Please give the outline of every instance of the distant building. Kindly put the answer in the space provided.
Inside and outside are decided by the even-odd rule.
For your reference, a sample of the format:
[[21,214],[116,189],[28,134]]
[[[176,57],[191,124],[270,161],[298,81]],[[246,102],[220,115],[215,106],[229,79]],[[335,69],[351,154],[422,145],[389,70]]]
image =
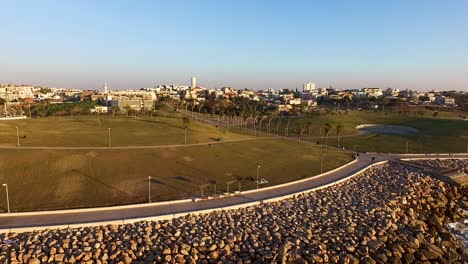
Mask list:
[[303,87],[303,91],[306,92],[310,92],[315,90],[316,88],[315,83],[309,82],[305,82],[307,83],[304,83]]
[[381,89],[379,88],[363,88],[362,91],[363,92],[370,98],[370,97],[377,98],[383,95],[383,93]]
[[196,77],[191,77],[191,86],[192,88],[196,87]]
[[436,104],[441,105],[455,105],[455,99],[453,98],[442,96],[438,96],[437,98],[436,96],[435,102]]

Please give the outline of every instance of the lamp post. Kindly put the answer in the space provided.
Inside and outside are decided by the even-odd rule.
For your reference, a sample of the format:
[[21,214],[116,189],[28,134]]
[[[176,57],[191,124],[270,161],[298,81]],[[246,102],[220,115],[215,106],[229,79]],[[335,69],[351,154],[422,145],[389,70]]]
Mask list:
[[20,142],[19,133],[19,129],[16,125],[17,142],[17,147],[20,147]]
[[259,170],[261,166],[259,164],[257,167],[257,174],[256,189],[260,188],[259,187]]
[[409,141],[406,141],[406,154],[408,154],[409,150]]
[[151,203],[151,176],[148,176],[148,202]]
[[323,158],[327,155],[323,154],[321,155],[320,166],[320,172],[322,175],[323,171]]
[[184,144],[187,144],[187,131],[188,127],[186,126],[185,125],[184,134]]
[[112,147],[111,140],[111,128],[108,128],[108,146],[111,147]]
[[10,213],[10,204],[9,199],[8,186],[7,184],[3,184],[4,188],[5,186],[6,192],[7,208],[8,213]]

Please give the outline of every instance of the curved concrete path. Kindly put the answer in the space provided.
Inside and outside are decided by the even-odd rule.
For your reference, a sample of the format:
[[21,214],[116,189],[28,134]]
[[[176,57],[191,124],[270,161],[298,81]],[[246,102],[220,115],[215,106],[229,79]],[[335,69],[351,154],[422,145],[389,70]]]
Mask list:
[[[401,158],[432,158],[443,157],[447,159],[448,155],[395,155],[373,154],[362,154],[361,152],[359,159],[347,166],[344,166],[330,173],[326,173],[308,179],[290,183],[284,186],[265,188],[265,190],[251,191],[228,197],[194,202],[187,200],[181,202],[165,203],[155,203],[151,204],[109,207],[78,210],[68,210],[10,214],[6,213],[0,215],[0,231],[6,232],[23,228],[36,229],[40,229],[45,226],[63,226],[81,224],[95,225],[101,222],[108,222],[167,215],[188,213],[217,208],[221,209],[225,207],[237,205],[240,206],[253,202],[274,198],[305,191],[332,183],[350,176],[374,163],[387,160],[395,160]],[[461,158],[468,158],[468,154],[457,154],[456,157]],[[371,157],[375,157],[374,161]]]

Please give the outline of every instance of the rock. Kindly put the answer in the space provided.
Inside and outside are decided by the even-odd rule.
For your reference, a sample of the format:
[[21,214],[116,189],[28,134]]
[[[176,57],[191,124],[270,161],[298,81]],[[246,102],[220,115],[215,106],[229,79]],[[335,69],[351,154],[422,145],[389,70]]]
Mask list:
[[367,256],[368,257],[365,257],[362,259],[362,263],[369,264],[376,264],[377,262],[373,259],[372,258]]
[[440,258],[441,258],[442,255],[439,252],[430,250],[431,249],[423,249],[419,251],[417,255],[418,259],[422,260],[420,261],[436,260]]
[[217,249],[217,245],[215,244],[211,245],[208,249],[209,251],[213,251]]
[[130,257],[125,255],[123,258],[123,262],[126,264],[131,264],[133,261],[131,257],[130,259]]
[[39,264],[42,262],[37,258],[31,258],[28,260],[28,264]]
[[64,254],[56,254],[54,257],[55,262],[62,262],[65,256]]

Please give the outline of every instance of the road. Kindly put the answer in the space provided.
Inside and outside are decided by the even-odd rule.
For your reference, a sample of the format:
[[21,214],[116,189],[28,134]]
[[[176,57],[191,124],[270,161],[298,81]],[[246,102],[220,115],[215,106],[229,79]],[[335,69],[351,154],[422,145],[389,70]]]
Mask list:
[[[56,225],[67,225],[85,223],[101,222],[106,221],[114,221],[126,219],[150,217],[164,215],[191,212],[215,208],[220,208],[235,205],[239,205],[256,201],[260,201],[303,191],[322,186],[339,180],[345,178],[362,169],[376,162],[386,160],[394,160],[404,157],[400,155],[370,154],[365,154],[361,153],[357,162],[333,172],[322,176],[318,176],[285,186],[251,193],[246,193],[229,197],[194,202],[190,201],[172,204],[162,204],[155,203],[144,207],[136,205],[132,206],[122,206],[98,208],[91,211],[85,210],[78,212],[75,210],[48,211],[37,214],[20,213],[12,214],[7,213],[0,215],[0,229],[20,228],[29,227],[36,227]],[[461,158],[468,158],[468,154],[456,155]],[[404,158],[421,157],[421,155],[413,155]],[[436,157],[434,154],[430,157]]]
[[55,147],[47,146],[22,146],[18,147],[16,146],[0,146],[0,149],[12,149],[35,150],[85,150],[116,149],[148,149],[169,148],[182,147],[201,146],[211,144],[220,144],[232,142],[236,142],[253,140],[266,139],[270,138],[271,139],[278,138],[271,136],[269,137],[255,137],[239,139],[220,141],[214,141],[198,143],[186,144],[157,145],[128,146],[101,147],[95,146],[84,146],[82,147],[78,146],[74,147],[70,146]]

